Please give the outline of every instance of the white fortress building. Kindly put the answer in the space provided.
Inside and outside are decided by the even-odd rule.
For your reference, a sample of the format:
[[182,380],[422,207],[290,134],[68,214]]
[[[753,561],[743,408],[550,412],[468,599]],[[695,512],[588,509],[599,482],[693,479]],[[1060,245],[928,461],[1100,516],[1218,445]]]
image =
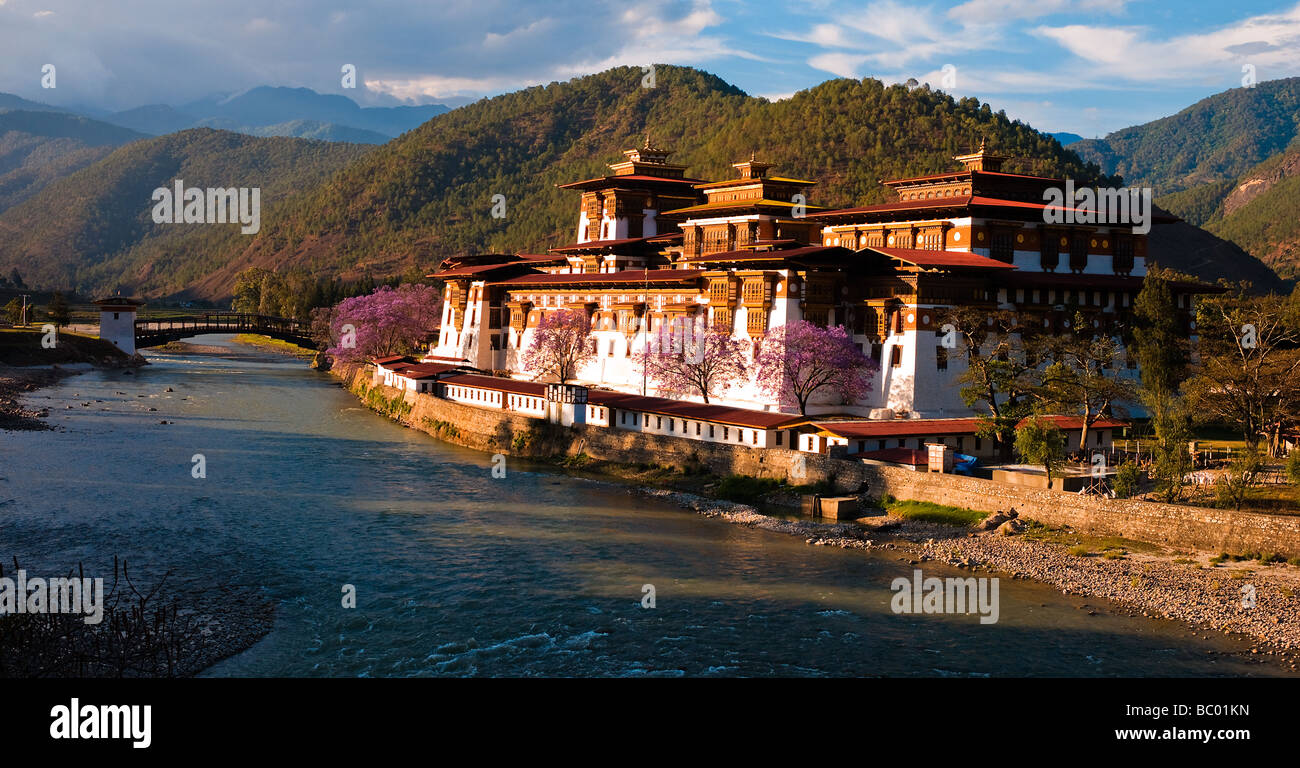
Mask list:
[[[662,329],[723,327],[756,348],[768,332],[794,320],[847,327],[866,355],[878,363],[869,393],[857,402],[843,403],[830,394],[809,404],[808,414],[839,414],[875,418],[939,418],[971,416],[959,395],[964,359],[941,344],[943,312],[956,306],[1008,310],[1047,333],[1065,333],[1078,313],[1097,331],[1127,343],[1133,306],[1146,271],[1147,236],[1125,225],[1048,224],[1043,192],[1066,181],[1001,171],[1005,159],[983,149],[956,157],[960,170],[882,182],[897,196],[891,203],[826,211],[805,202],[815,182],[770,174],[771,165],[752,159],[735,164],[737,178],[711,182],[687,178],[683,166],[668,163],[669,151],[648,146],[630,151],[602,177],[561,185],[582,192],[575,243],[541,254],[483,254],[446,260],[432,277],[445,282],[441,335],[424,360],[468,366],[527,380],[519,360],[544,314],[577,307],[591,317],[594,356],[579,373],[578,383],[640,395],[645,380],[635,355]],[[797,410],[792,402],[773,403],[749,380],[710,401],[739,408],[776,411]],[[1207,286],[1176,283],[1179,316],[1191,336],[1195,294]],[[1136,362],[1130,355],[1127,375],[1137,377]],[[645,394],[656,395],[652,380]]]

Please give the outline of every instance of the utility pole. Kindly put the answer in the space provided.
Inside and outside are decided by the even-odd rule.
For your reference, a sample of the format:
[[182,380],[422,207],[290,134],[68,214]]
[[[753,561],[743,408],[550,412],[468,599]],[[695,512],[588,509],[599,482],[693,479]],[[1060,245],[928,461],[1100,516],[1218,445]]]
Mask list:
[[27,315],[28,301],[29,295],[23,293],[21,296],[23,300],[21,320],[21,325],[26,326],[27,324]]
[[644,275],[644,293],[643,297],[644,303],[642,331],[643,331],[643,382],[642,393],[643,397],[647,395],[649,357],[649,326],[650,318],[648,284],[648,264],[644,264],[645,268]]

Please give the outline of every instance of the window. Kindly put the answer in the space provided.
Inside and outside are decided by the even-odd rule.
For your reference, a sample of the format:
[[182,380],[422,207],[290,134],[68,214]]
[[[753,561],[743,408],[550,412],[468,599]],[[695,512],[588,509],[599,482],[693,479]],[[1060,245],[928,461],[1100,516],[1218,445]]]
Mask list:
[[936,366],[937,370],[947,370],[948,366],[948,349],[942,345],[936,346]]
[[723,440],[725,441],[729,439],[729,427],[724,427],[723,434]]
[[714,438],[715,436],[715,425],[710,424],[709,427],[709,438]]
[[1081,232],[1074,232],[1070,242],[1069,265],[1071,270],[1075,272],[1082,272],[1087,266],[1089,241],[1087,233]]
[[861,453],[865,451],[865,440],[858,440],[857,443],[857,452]]
[[779,447],[784,445],[784,432],[778,430],[776,434],[776,439],[775,444]]
[[1121,235],[1116,237],[1114,245],[1114,252],[1112,258],[1113,270],[1116,274],[1127,275],[1132,271],[1134,264],[1134,242],[1132,237]]
[[980,437],[976,436],[974,439],[974,449],[978,451],[982,446],[982,441]]
[[751,442],[754,444],[758,444],[758,431],[754,430],[752,433],[752,438]]
[[1040,238],[1040,265],[1043,270],[1051,272],[1059,266],[1060,258],[1060,238],[1052,232],[1043,232]]
[[901,345],[894,345],[891,350],[891,367],[900,367],[902,360],[902,349]]
[[990,258],[1006,263],[1012,263],[1014,259],[1014,233],[1008,229],[995,229],[991,234]]
[[696,421],[695,426],[695,433],[697,437],[701,434],[701,423]]

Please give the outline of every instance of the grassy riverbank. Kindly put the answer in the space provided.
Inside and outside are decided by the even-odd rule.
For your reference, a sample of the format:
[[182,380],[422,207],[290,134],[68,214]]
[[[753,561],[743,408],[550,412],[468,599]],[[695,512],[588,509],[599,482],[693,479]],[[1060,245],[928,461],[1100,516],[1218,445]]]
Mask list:
[[316,356],[317,351],[310,349],[285,341],[258,334],[236,334],[233,339],[234,343],[255,347],[262,350],[292,356],[309,360]]

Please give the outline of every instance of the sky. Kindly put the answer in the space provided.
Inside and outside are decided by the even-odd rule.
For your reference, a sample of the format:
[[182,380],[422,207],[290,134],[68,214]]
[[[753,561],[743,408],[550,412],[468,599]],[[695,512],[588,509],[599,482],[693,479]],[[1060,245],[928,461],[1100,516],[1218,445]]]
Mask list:
[[[1174,113],[1206,96],[1253,81],[1300,75],[1300,3],[1255,0],[965,0],[961,2],[801,0],[792,3],[769,0],[354,0],[0,0],[0,90],[58,106],[111,111],[158,103],[178,104],[262,85],[305,86],[321,92],[345,94],[367,107],[409,103],[463,103],[476,98],[600,71],[616,65],[682,64],[707,70],[752,94],[778,100],[833,77],[873,77],[889,83],[915,79],[959,97],[974,96],[1044,131],[1068,131],[1090,138]],[[356,67],[357,88],[344,89],[343,66]],[[54,88],[41,87],[45,67],[54,64]]]

